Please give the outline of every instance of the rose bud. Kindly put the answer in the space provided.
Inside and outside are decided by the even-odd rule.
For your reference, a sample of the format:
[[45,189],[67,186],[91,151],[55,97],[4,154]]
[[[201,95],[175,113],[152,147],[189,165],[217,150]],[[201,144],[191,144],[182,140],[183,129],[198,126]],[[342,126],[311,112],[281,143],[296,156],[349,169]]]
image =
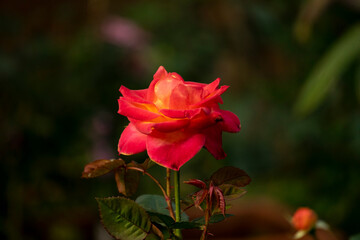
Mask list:
[[317,214],[311,209],[306,207],[302,207],[297,209],[292,218],[292,223],[295,229],[298,230],[303,230],[307,231],[314,227],[318,219]]

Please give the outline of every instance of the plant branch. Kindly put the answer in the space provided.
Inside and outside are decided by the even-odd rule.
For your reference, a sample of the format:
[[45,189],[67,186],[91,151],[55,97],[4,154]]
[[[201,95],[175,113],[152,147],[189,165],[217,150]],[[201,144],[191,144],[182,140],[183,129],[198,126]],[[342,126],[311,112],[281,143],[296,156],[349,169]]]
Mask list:
[[151,174],[140,168],[136,167],[127,167],[127,169],[132,170],[138,171],[143,173],[150,177],[158,186],[161,190],[164,196],[167,203],[169,212],[171,217],[175,220],[176,219],[174,213],[170,198],[167,194],[165,190],[158,180],[151,175]]

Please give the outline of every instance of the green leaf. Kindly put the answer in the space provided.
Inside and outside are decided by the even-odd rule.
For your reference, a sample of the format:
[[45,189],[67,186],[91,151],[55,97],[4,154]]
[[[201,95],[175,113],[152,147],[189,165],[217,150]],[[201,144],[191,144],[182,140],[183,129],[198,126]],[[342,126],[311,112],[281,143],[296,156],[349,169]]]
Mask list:
[[152,222],[161,223],[165,224],[168,228],[176,222],[168,215],[163,214],[149,211],[147,212],[150,217]]
[[323,100],[328,92],[333,87],[340,76],[354,59],[359,56],[360,50],[360,24],[357,24],[346,32],[331,48],[316,65],[305,82],[305,83],[300,91],[300,94],[295,104],[294,108],[295,114],[304,116],[314,111]]
[[152,231],[150,234],[146,236],[145,240],[155,240],[164,239],[154,233]]
[[229,184],[224,184],[219,187],[222,191],[226,201],[231,200],[233,200],[242,197],[246,192],[246,190],[239,187],[234,186]]
[[181,221],[183,222],[177,222],[172,225],[171,228],[176,229],[192,229],[196,228],[196,229],[200,228],[202,224],[195,222]]
[[[222,214],[216,214],[212,216],[211,217],[209,223],[217,223],[222,221],[229,217],[233,216],[235,215],[229,214],[225,214],[225,216]],[[195,219],[191,222],[195,222],[200,224],[203,225],[205,224],[205,219],[204,217],[200,217],[200,218]]]
[[[143,207],[146,211],[159,213],[170,216],[169,211],[167,208],[167,204],[165,199],[163,196],[159,195],[158,195],[147,194],[139,196],[136,200],[136,204],[137,203]],[[181,219],[185,221],[188,221],[188,216],[184,213],[181,214]],[[173,207],[173,209],[175,209],[175,205],[176,204],[172,203]]]
[[158,228],[153,224],[152,225],[152,226],[150,234],[144,239],[147,240],[155,240],[164,239],[164,237],[160,229]]
[[244,187],[250,183],[252,179],[248,176],[246,172],[238,168],[230,166],[229,166],[218,169],[215,173],[213,173],[210,179],[212,180],[215,186],[219,186],[225,184],[231,185],[239,187]]
[[121,168],[116,170],[115,175],[115,179],[117,184],[118,192],[126,196],[130,196],[136,193],[139,184],[140,178],[140,172],[132,170],[128,170],[124,168]]
[[126,240],[142,240],[146,238],[150,232],[152,227],[151,223],[150,218],[146,212],[143,208],[133,201],[122,197],[113,197],[109,198],[96,198],[99,208],[100,212],[101,220],[105,228],[108,232],[112,236],[117,239]]
[[82,174],[82,178],[94,178],[108,173],[113,170],[122,166],[126,164],[125,163],[122,159],[109,159],[111,160],[105,159],[99,159],[101,160],[96,160],[86,165]]

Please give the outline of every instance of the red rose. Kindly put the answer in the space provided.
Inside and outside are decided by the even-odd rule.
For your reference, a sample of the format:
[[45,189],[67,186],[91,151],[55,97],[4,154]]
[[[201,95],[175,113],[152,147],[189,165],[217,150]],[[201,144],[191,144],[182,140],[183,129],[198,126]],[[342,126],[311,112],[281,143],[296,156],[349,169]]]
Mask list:
[[305,207],[300,207],[302,208],[297,209],[292,218],[292,223],[295,229],[298,230],[305,230],[307,231],[314,227],[318,217],[317,218],[317,214],[314,211],[309,208]]
[[118,113],[125,116],[129,119],[130,123],[123,132],[120,138],[118,148],[119,154],[129,155],[141,152],[147,150],[149,156],[152,160],[165,167],[177,170],[185,163],[193,157],[203,146],[217,159],[221,159],[226,156],[222,148],[222,131],[231,132],[238,132],[240,129],[240,122],[237,116],[229,111],[221,110],[218,104],[223,102],[220,95],[226,91],[229,86],[224,86],[218,87],[220,80],[219,78],[210,84],[206,84],[193,82],[185,82],[179,74],[175,73],[168,73],[162,65],[157,71],[148,89],[140,90],[130,90],[123,86],[120,87],[120,91],[123,96],[118,101],[119,105],[119,109]]

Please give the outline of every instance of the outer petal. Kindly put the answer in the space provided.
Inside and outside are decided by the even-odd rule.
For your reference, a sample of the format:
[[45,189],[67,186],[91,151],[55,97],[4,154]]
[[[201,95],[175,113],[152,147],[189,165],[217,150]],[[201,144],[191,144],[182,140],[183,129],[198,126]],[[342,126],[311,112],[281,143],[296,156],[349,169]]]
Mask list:
[[131,122],[125,129],[121,135],[118,146],[118,150],[119,154],[129,155],[139,153],[146,150],[146,141],[147,135],[140,133]]
[[178,131],[174,133],[163,134],[159,136],[148,136],[146,145],[148,154],[152,160],[165,167],[178,171],[180,167],[193,157],[197,152],[201,149],[205,142],[205,134],[188,134]]
[[152,104],[142,104],[128,101],[122,97],[121,96],[119,100],[118,99],[119,107],[118,113],[127,117],[128,117],[140,120],[150,120],[156,118],[160,116],[160,114],[148,110],[148,108],[153,108],[155,111],[156,107],[151,105]]
[[193,118],[190,123],[189,128],[193,129],[195,131],[206,129],[214,125],[223,120],[221,114],[217,112],[212,112],[208,113],[206,108],[202,108],[200,113]]
[[123,86],[121,86],[119,90],[124,97],[125,98],[130,100],[133,101],[141,103],[152,103],[147,100],[146,99],[147,93],[147,89],[139,90],[131,90]]
[[225,110],[219,110],[220,113],[223,119],[223,122],[221,122],[222,130],[228,132],[235,133],[240,131],[241,127],[239,118],[233,113],[229,111]]
[[227,156],[226,155],[222,147],[222,131],[220,126],[218,125],[214,126],[209,128],[205,130],[206,134],[206,141],[204,147],[217,159],[223,159]]
[[215,91],[218,87],[220,82],[220,78],[217,78],[216,80],[209,84],[204,87],[204,97],[208,96],[211,93]]
[[213,92],[207,96],[201,101],[192,105],[192,107],[197,107],[203,105],[207,105],[208,103],[213,101],[222,103],[220,96],[222,94],[227,90],[229,86],[221,86],[221,87]]

